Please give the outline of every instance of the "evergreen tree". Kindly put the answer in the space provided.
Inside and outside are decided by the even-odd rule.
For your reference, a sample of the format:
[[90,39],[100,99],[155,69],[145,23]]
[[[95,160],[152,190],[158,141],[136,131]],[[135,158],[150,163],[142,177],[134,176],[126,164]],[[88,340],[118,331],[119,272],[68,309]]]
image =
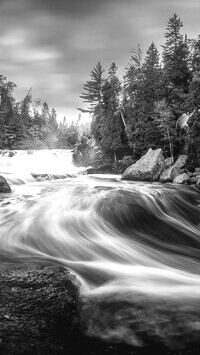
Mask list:
[[130,61],[128,67],[126,68],[126,72],[124,76],[124,93],[126,97],[128,105],[132,107],[134,106],[137,99],[137,95],[140,90],[143,75],[142,74],[142,51],[140,47],[140,44],[136,49],[132,49]]
[[90,80],[86,81],[86,82],[83,86],[83,90],[85,91],[81,94],[80,98],[82,98],[85,102],[89,104],[88,109],[82,111],[86,111],[90,113],[94,113],[96,109],[97,105],[100,109],[101,108],[102,100],[102,92],[103,82],[104,84],[103,76],[104,70],[100,62],[99,61],[95,68],[92,69],[90,76]]
[[200,37],[199,35],[198,40],[192,42],[194,43],[193,50],[193,54],[191,62],[192,64],[192,79],[190,83],[189,92],[189,94],[187,100],[187,106],[189,111],[191,111],[196,108],[196,109],[200,109]]
[[32,102],[31,88],[29,91],[22,101],[20,107],[20,118],[22,122],[23,125],[29,127],[31,125],[31,121],[30,106]]
[[89,104],[88,108],[86,110],[82,109],[78,109],[84,112],[88,112],[92,114],[92,124],[91,126],[92,132],[95,138],[99,141],[102,139],[101,134],[100,136],[102,117],[102,90],[104,83],[103,75],[104,71],[104,70],[100,62],[99,61],[95,68],[92,69],[90,76],[90,80],[86,81],[87,82],[83,85],[83,89],[84,91],[80,96],[84,101],[85,102]]
[[58,127],[57,120],[57,114],[54,108],[52,108],[49,118],[49,126],[52,131],[52,132],[56,133]]
[[49,123],[50,113],[48,105],[45,101],[43,104],[43,105],[41,113],[41,118],[43,122],[43,124],[47,124],[46,125]]
[[193,47],[192,64],[192,72],[195,73],[199,73],[200,71],[200,37],[199,35],[197,40],[193,40]]
[[13,96],[13,91],[16,86],[14,83],[9,81],[7,83],[6,79],[7,78],[2,75],[0,75],[0,120],[1,124],[5,125],[9,125],[12,121],[13,115],[13,108],[15,100]]
[[159,54],[157,48],[153,42],[148,49],[144,61],[142,68],[143,77],[142,86],[142,97],[141,97],[143,108],[143,143],[144,147],[141,147],[142,150],[146,150],[150,148],[155,147],[159,144],[159,140],[160,138],[159,133],[154,123],[154,110],[156,102],[160,101],[164,97],[163,82],[162,83],[163,78],[161,68],[159,62]]
[[180,32],[180,31],[183,26],[183,24],[176,14],[175,14],[171,17],[170,17],[167,24],[165,36],[166,40],[165,45],[161,46],[163,47],[163,56],[164,68],[165,72],[170,79],[172,80],[176,80],[177,75],[179,71],[179,68],[180,64],[177,57],[177,50],[182,46],[183,42],[183,36]]
[[105,153],[115,160],[117,156],[123,148],[123,133],[124,127],[119,108],[120,104],[119,98],[121,91],[121,83],[116,74],[117,70],[116,64],[112,63],[108,71],[108,76],[103,87],[103,93],[102,114],[101,137],[102,135],[101,146]]
[[139,153],[139,143],[142,136],[142,127],[140,130],[141,118],[143,109],[142,106],[142,99],[143,95],[142,90],[142,82],[143,78],[142,67],[142,51],[139,45],[138,45],[137,49],[131,51],[131,57],[130,62],[127,68],[124,76],[123,105],[123,112],[127,127],[126,130],[129,142],[129,146],[133,149],[133,153],[134,157],[137,157]]
[[190,85],[188,99],[187,98],[188,111],[191,112],[193,111],[194,113],[191,118],[188,122],[188,139],[189,143],[188,144],[189,148],[188,151],[189,159],[191,166],[200,166],[200,35],[197,40],[193,40],[193,44],[192,59],[191,61],[192,65],[192,79]]
[[189,83],[191,78],[191,74],[189,69],[189,65],[188,50],[187,40],[184,40],[183,36],[180,31],[183,26],[183,24],[175,13],[172,17],[170,17],[168,22],[165,35],[166,41],[163,47],[163,66],[165,78],[166,98],[174,113],[176,118],[185,111],[185,104],[187,96],[189,89]]

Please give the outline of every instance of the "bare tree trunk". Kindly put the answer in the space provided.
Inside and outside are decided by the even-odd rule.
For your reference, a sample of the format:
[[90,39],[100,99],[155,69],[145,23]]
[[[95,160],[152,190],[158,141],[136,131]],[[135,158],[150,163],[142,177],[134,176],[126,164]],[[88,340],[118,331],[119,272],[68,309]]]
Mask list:
[[121,118],[125,129],[126,131],[127,126],[123,115],[121,111],[120,112]]
[[173,151],[173,147],[170,136],[169,129],[167,126],[167,133],[169,144],[170,151],[171,161],[172,165],[174,162]]

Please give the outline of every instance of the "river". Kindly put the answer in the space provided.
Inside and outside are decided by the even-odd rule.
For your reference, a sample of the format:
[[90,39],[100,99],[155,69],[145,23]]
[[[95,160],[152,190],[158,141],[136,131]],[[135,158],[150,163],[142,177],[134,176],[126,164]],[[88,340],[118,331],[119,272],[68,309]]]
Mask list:
[[167,184],[120,181],[120,176],[108,175],[83,175],[84,168],[77,168],[73,165],[71,152],[66,150],[45,150],[41,151],[20,151],[12,153],[0,151],[0,174],[6,178],[12,189],[11,194],[0,194],[0,262],[21,262],[28,261],[46,262],[62,264],[76,275],[80,283],[80,296],[82,300],[82,317],[86,332],[90,336],[97,336],[107,341],[122,342],[138,347],[143,347],[149,342],[158,342],[169,348],[183,348],[192,343],[199,343],[200,325],[200,193],[186,186]]

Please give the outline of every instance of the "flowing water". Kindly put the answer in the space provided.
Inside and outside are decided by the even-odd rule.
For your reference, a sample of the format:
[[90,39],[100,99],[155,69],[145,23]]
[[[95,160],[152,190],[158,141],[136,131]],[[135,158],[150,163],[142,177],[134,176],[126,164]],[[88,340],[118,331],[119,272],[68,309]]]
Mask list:
[[32,261],[60,263],[72,271],[80,282],[80,294],[82,305],[82,322],[86,333],[112,342],[123,342],[136,347],[143,347],[150,343],[158,343],[169,348],[181,348],[200,343],[200,193],[189,187],[168,184],[133,182],[121,181],[120,176],[108,175],[83,175],[83,169],[75,168],[72,163],[71,152],[62,150],[40,151],[6,153],[2,151],[0,158],[0,175],[4,176],[13,188],[11,194],[0,194],[0,260],[16,262]]

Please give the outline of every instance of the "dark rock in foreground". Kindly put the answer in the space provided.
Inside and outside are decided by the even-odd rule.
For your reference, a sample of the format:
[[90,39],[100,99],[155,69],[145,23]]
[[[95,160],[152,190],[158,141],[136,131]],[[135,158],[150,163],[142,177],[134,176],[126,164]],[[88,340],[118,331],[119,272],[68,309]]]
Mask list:
[[76,312],[76,306],[77,290],[73,283],[75,278],[63,268],[55,267],[44,267],[31,265],[7,264],[1,264],[0,269],[0,353],[5,355],[20,354],[62,354],[64,345],[72,331],[74,319]]
[[[199,346],[192,346],[187,349],[171,350],[165,348],[160,344],[150,344],[150,347],[135,348],[129,345],[106,342],[100,339],[85,336],[80,327],[78,310],[81,310],[78,304],[78,290],[74,277],[62,267],[52,266],[47,267],[28,264],[0,264],[0,354],[5,355],[105,355],[147,355],[151,354],[158,355],[199,355],[200,351]],[[89,307],[90,314],[88,318],[95,317],[99,310],[98,305],[94,304],[93,316]],[[99,317],[104,316],[100,314]]]
[[0,192],[5,193],[11,192],[11,189],[9,185],[4,177],[0,175]]

